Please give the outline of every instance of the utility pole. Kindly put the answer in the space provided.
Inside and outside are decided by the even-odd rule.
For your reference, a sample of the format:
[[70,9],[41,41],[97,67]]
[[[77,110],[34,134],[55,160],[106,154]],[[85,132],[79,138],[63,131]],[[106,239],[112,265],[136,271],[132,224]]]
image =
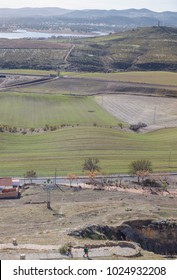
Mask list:
[[47,179],[47,181],[45,183],[45,189],[47,192],[47,209],[51,209],[51,203],[50,192],[52,189],[52,180],[51,179]]
[[104,102],[103,98],[103,94],[102,97],[102,101],[101,102],[103,107],[103,100]]
[[168,167],[171,168],[171,152],[170,150],[169,157]]
[[156,117],[156,105],[154,109],[154,115],[153,122],[155,125]]
[[55,174],[54,183],[56,186],[56,181],[57,169],[55,167]]
[[47,189],[47,209],[51,209],[50,202],[50,189]]

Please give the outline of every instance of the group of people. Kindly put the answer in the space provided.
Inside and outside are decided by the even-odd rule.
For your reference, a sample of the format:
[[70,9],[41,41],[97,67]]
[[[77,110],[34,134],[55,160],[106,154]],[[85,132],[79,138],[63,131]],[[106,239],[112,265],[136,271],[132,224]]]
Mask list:
[[[72,247],[71,243],[70,245],[69,243],[67,253],[68,257],[73,258]],[[84,254],[83,257],[85,258],[89,258],[88,252],[89,252],[88,246],[86,244],[83,249],[84,250]]]

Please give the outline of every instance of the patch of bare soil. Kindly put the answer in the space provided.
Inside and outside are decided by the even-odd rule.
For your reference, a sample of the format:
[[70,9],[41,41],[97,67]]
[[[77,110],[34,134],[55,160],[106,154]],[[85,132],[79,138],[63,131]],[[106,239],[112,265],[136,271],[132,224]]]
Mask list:
[[28,76],[24,75],[26,76],[16,75],[8,75],[0,84],[0,88],[4,88],[13,86],[17,85],[21,83],[25,83],[26,81],[26,83],[38,80],[40,78],[38,77],[32,76]]
[[161,128],[172,127],[177,127],[177,99],[175,98],[160,97],[152,96],[141,96],[122,94],[112,95],[96,96],[95,99],[100,105],[104,107],[107,111],[120,120],[121,120],[130,124],[136,124],[140,122],[147,124],[147,127],[143,129],[144,132],[149,131],[156,130]]

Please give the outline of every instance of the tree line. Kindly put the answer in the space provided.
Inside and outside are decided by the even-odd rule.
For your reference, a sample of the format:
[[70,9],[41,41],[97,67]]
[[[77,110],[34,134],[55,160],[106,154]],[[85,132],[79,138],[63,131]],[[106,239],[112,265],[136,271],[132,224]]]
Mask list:
[[[137,177],[138,183],[138,184],[143,183],[144,178],[148,176],[149,174],[153,172],[152,164],[150,160],[142,160],[144,159],[140,160],[132,161],[129,166],[129,174],[130,174]],[[82,171],[87,173],[87,174],[90,178],[94,179],[96,176],[101,170],[100,162],[98,158],[91,157],[87,159],[86,158],[83,164],[83,168]],[[36,171],[32,170],[28,170],[24,175],[25,178],[29,178],[31,180],[37,177]],[[74,174],[69,174],[68,177],[71,183],[75,178],[76,180],[76,175]]]

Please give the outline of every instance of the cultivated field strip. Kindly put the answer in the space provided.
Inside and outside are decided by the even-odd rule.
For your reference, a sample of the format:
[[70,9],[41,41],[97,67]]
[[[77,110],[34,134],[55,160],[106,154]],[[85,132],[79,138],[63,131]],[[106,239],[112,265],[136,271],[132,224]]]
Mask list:
[[104,107],[107,111],[120,120],[121,120],[130,124],[134,124],[139,122],[143,122],[149,125],[155,125],[157,129],[157,127],[177,127],[177,99],[174,98],[156,97],[138,96],[128,95],[106,95],[102,96],[96,96],[95,99],[100,105]]

